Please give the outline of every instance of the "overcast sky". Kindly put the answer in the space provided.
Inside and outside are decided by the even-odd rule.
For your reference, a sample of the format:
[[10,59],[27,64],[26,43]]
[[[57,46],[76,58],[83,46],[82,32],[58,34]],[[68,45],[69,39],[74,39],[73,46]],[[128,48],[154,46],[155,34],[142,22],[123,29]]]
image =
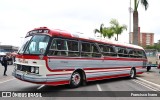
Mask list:
[[[18,46],[20,45],[22,41],[22,37],[24,37],[28,31],[29,31],[35,28],[45,26],[52,29],[58,29],[65,30],[69,32],[80,32],[85,34],[86,35],[90,36],[94,36],[93,30],[96,28],[99,28],[101,23],[103,23],[107,28],[109,25],[109,21],[113,18],[117,19],[118,20],[120,24],[125,24],[128,26],[128,30],[123,32],[119,39],[120,42],[127,42],[128,44],[129,22],[129,12],[128,7],[129,9],[130,0],[0,0],[0,40],[1,44],[4,44]],[[160,5],[160,0],[148,0],[149,4],[149,8],[146,12],[140,4],[138,9],[139,13],[139,25],[141,28],[141,32],[150,32],[155,33],[155,38],[154,42],[157,42],[158,39],[160,39],[160,15],[159,10],[160,8],[159,3]],[[133,7],[133,1],[135,0],[131,0],[132,2],[132,9]]]

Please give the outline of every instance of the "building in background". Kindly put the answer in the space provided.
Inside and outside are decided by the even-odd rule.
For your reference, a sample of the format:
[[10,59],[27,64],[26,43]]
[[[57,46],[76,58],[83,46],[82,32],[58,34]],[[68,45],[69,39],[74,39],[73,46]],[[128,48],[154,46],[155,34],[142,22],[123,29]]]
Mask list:
[[[138,29],[138,45],[142,46],[143,47],[150,46],[148,45],[153,46],[154,44],[154,33],[140,32],[140,26]],[[129,36],[130,36],[129,39],[130,44],[133,44],[133,38],[134,40],[133,36],[133,32],[131,32]]]
[[8,59],[7,63],[9,64],[13,64],[14,60],[15,62],[15,57],[17,50],[18,52],[18,47],[17,47],[10,45],[0,45],[0,62],[5,54],[6,56],[7,54]]
[[18,47],[17,47],[10,45],[0,45],[0,53],[4,53],[2,54],[7,53],[17,52],[18,51]]

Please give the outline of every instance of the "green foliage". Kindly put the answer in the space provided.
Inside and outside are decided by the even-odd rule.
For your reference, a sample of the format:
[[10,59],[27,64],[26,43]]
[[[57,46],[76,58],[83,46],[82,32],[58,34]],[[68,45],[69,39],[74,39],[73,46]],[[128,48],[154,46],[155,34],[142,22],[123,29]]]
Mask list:
[[148,0],[138,0],[134,0],[134,11],[137,11],[138,9],[139,1],[141,1],[142,6],[146,7],[145,8],[145,10],[147,10],[149,3],[148,5]]
[[116,39],[118,42],[118,35],[119,35],[125,30],[127,30],[127,26],[125,25],[120,25],[118,21],[115,19],[111,19],[110,24],[112,26],[108,27],[104,27],[104,24],[102,24],[100,25],[100,29],[95,29],[94,31],[95,35],[96,33],[100,33],[102,38],[103,35],[104,39],[106,37],[108,37],[109,39],[114,36],[114,34],[117,34],[117,39]]
[[100,29],[95,29],[94,31],[95,35],[97,32],[101,34],[101,38],[103,35],[104,39],[106,37],[111,38],[114,34],[113,30],[109,27],[104,27],[104,24],[101,24],[100,27]]
[[117,39],[116,39],[118,42],[118,34],[119,35],[125,30],[127,30],[127,26],[125,25],[120,25],[118,21],[115,19],[111,19],[110,23],[111,25],[111,29],[113,30],[114,34],[116,34],[117,35]]
[[101,34],[101,36],[104,34],[103,31],[104,24],[101,24],[100,27],[100,29],[95,29],[94,31],[95,35],[97,32]]
[[145,49],[155,49],[159,51],[160,53],[160,44],[156,44],[152,46],[146,46]]
[[106,28],[105,26],[103,31],[105,32],[103,34],[104,38],[107,37],[110,39],[112,36],[113,38],[114,32],[110,27],[108,27]]

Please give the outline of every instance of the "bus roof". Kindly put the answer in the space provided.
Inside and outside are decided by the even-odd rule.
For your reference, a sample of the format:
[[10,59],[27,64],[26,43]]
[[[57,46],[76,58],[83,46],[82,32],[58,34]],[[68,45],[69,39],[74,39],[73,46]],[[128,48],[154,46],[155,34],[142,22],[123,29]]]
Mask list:
[[33,30],[31,31],[38,30],[42,30],[40,29],[44,30],[42,29],[47,30],[49,30],[49,33],[48,34],[52,36],[62,37],[71,38],[83,40],[91,41],[99,43],[103,43],[110,44],[117,46],[127,47],[132,48],[145,50],[141,47],[136,45],[126,43],[122,43],[117,41],[112,41],[108,39],[97,39],[93,37],[88,37],[84,35],[84,34],[79,32],[75,33],[71,33],[63,30],[57,29],[55,29],[51,30],[53,29],[49,29],[46,27],[39,27],[41,28],[36,28]]

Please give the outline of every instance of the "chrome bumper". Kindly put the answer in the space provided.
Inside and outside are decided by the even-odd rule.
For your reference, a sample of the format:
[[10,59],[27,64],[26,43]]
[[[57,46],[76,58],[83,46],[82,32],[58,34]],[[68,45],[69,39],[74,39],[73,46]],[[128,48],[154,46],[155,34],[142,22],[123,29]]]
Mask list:
[[37,75],[33,74],[35,75],[31,74],[29,74],[25,72],[16,71],[16,70],[12,72],[12,75],[16,78],[20,79],[21,80],[32,82],[47,82],[47,77],[45,76]]

